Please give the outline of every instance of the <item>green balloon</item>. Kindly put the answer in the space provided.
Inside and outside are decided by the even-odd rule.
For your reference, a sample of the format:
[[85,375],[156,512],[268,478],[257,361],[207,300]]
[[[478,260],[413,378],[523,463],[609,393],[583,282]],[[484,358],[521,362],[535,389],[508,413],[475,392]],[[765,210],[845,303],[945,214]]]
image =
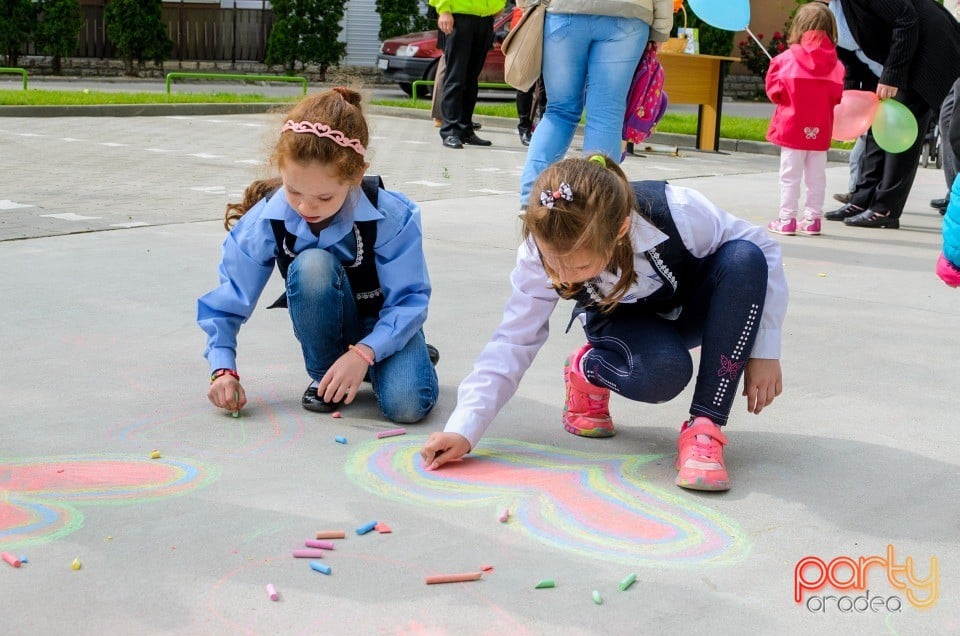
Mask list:
[[905,105],[892,99],[882,99],[879,104],[872,126],[874,138],[879,147],[890,153],[901,153],[910,148],[917,139],[918,127],[917,122],[913,114]]

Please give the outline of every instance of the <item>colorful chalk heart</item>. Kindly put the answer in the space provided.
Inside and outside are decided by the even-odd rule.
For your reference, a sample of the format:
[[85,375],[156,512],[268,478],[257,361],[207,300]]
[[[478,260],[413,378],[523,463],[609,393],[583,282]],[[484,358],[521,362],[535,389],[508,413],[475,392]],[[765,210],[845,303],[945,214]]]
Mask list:
[[[665,490],[640,479],[641,467],[664,456],[581,453],[503,439],[485,440],[470,456],[434,471],[424,471],[418,451],[426,437],[404,438],[393,443],[365,442],[350,456],[346,468],[348,475],[366,490],[391,499],[428,506],[482,507],[500,511],[509,504],[512,522],[505,527],[514,532],[516,528],[548,546],[597,558],[642,565],[731,563],[741,559],[747,552],[747,539],[737,526],[715,511],[692,500],[671,485]],[[493,524],[503,532],[504,526]]]

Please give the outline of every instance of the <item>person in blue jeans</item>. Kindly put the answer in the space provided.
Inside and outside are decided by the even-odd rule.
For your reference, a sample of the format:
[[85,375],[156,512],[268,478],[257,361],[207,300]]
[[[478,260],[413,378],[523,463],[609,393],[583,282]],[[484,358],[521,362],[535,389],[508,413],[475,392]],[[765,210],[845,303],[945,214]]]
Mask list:
[[552,0],[546,10],[543,39],[543,80],[549,100],[543,119],[533,134],[521,179],[521,208],[526,208],[533,183],[542,171],[563,157],[568,150],[585,108],[586,117],[583,147],[584,156],[599,152],[610,157],[621,157],[622,130],[628,92],[634,73],[648,41],[660,42],[668,40],[673,18],[673,0]]
[[236,349],[238,329],[251,315],[275,265],[285,280],[285,293],[270,307],[287,307],[301,348],[310,382],[300,401],[305,409],[326,413],[353,401],[363,381],[369,378],[383,415],[397,423],[414,423],[425,417],[438,401],[438,380],[433,365],[437,352],[426,344],[423,332],[431,289],[422,246],[419,207],[401,193],[384,190],[378,177],[364,177],[369,136],[358,92],[340,87],[304,98],[288,114],[271,157],[281,176],[252,183],[245,191],[242,203],[228,205],[224,225],[230,231],[223,245],[219,285],[198,300],[198,323],[208,336],[205,354],[212,371],[208,397],[214,405],[237,413],[248,401],[237,370]]

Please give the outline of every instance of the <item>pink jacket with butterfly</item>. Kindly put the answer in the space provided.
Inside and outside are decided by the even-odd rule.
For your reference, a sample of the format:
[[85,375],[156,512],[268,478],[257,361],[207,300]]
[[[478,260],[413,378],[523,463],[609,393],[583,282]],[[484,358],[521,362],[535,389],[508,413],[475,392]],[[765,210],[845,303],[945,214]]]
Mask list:
[[826,151],[830,146],[834,108],[841,100],[843,90],[844,68],[838,60],[835,45],[824,31],[809,31],[804,33],[799,44],[795,44],[772,60],[766,78],[766,92],[769,98],[776,106],[766,137],[768,141],[780,146],[799,150]]

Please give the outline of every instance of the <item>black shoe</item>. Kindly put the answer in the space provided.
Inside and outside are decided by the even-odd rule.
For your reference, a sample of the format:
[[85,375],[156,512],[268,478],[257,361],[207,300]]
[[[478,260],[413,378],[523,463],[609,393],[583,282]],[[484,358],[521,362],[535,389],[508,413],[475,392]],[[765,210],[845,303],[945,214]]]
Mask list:
[[454,135],[451,135],[444,138],[442,143],[444,147],[456,149],[463,149],[463,143],[460,138]]
[[491,146],[492,142],[488,140],[483,139],[474,134],[468,136],[461,139],[462,144],[481,146]]
[[325,402],[318,394],[317,387],[311,384],[304,393],[302,397],[301,403],[304,408],[313,412],[326,413],[334,411],[340,407],[341,403]]
[[479,130],[483,127],[482,126],[481,124],[477,122],[473,122],[472,124],[471,122],[471,126],[474,131]]
[[865,210],[858,206],[849,203],[836,210],[825,213],[823,218],[832,221],[841,221],[860,214]]
[[882,213],[868,209],[854,216],[845,219],[843,224],[853,227],[880,228],[899,229],[899,219],[892,216],[889,211]]
[[426,346],[428,351],[428,355],[431,363],[434,366],[436,366],[439,360],[440,355],[438,349],[434,346],[428,343]]
[[850,203],[852,197],[852,193],[848,192],[846,193],[836,193],[832,195],[834,200],[839,202],[844,205]]
[[529,146],[531,139],[531,134],[528,130],[519,132],[521,144],[525,146]]
[[[930,201],[930,207],[940,210],[944,210],[948,207],[950,200],[949,195],[945,197],[938,199],[934,199]],[[940,213],[943,214],[943,212]]]

